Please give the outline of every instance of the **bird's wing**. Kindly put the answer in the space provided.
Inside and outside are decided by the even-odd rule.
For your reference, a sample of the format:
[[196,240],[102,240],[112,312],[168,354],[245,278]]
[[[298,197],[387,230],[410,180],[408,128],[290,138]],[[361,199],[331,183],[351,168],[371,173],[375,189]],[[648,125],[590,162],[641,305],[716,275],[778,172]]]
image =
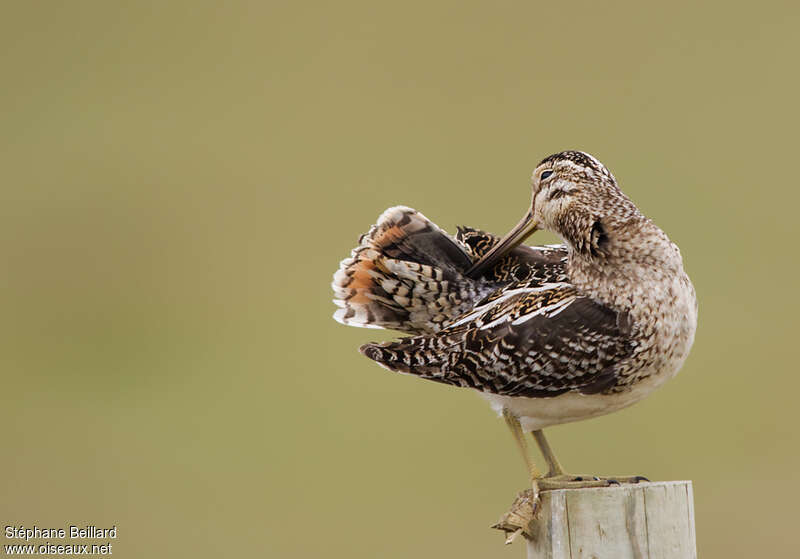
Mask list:
[[615,385],[617,378],[617,364],[634,351],[627,314],[616,311],[579,292],[573,285],[563,282],[534,286],[529,281],[509,285],[490,294],[474,308],[436,334],[409,337],[392,343],[368,344],[362,347],[362,352],[389,369],[412,374],[440,382],[506,396],[549,397],[573,390],[588,394],[606,391]]

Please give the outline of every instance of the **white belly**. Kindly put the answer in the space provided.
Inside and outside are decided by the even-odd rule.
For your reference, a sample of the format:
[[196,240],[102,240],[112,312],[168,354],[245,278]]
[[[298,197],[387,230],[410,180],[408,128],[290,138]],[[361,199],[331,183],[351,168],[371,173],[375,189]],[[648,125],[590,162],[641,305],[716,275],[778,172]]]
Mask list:
[[531,431],[555,425],[587,419],[610,413],[636,403],[677,373],[679,366],[672,371],[651,376],[638,383],[630,390],[623,393],[606,395],[602,394],[585,395],[575,392],[570,392],[551,398],[535,398],[503,396],[484,392],[480,393],[498,414],[502,415],[503,409],[507,409],[518,417],[524,430]]

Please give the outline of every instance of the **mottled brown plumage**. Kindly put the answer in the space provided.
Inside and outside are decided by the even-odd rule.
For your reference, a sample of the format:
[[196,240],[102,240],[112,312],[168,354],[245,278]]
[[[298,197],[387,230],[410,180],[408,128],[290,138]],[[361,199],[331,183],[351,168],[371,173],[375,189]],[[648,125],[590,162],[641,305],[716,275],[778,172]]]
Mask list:
[[[336,316],[343,323],[397,329],[417,335],[396,342],[364,345],[361,352],[389,369],[440,382],[475,389],[487,395],[533,398],[553,398],[568,393],[606,397],[607,405],[564,405],[565,421],[615,410],[640,398],[640,393],[620,397],[646,378],[671,376],[686,356],[693,337],[696,318],[694,292],[682,266],[678,248],[622,193],[610,172],[594,158],[581,152],[564,152],[545,158],[534,173],[532,215],[541,226],[559,234],[566,244],[547,247],[515,246],[493,264],[476,274],[469,269],[499,243],[499,238],[475,229],[460,228],[454,240],[416,211],[400,207],[388,209],[337,273],[334,286],[341,309]],[[532,402],[517,413],[526,427],[537,428],[560,421],[550,413],[538,419]]]
[[[540,431],[545,426],[606,414],[638,401],[677,372],[687,356],[694,339],[697,316],[695,292],[683,266],[679,248],[621,192],[613,175],[595,158],[583,152],[569,151],[548,156],[537,166],[532,178],[532,204],[521,223],[502,239],[475,229],[460,227],[454,239],[416,211],[402,207],[387,209],[336,273],[333,285],[339,307],[334,318],[349,325],[396,329],[413,335],[394,342],[367,344],[360,351],[388,369],[479,391],[512,425],[535,431],[553,475],[561,470]],[[519,244],[539,227],[560,235],[564,245],[531,247]]]

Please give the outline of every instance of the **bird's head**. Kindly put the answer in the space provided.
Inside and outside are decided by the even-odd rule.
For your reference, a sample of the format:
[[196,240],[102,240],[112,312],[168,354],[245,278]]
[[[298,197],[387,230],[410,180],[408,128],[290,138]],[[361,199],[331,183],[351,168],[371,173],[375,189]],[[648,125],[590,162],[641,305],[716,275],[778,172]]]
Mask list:
[[593,156],[579,151],[564,151],[547,157],[538,164],[532,175],[532,199],[530,207],[520,222],[478,262],[470,269],[469,274],[474,276],[492,266],[501,258],[538,229],[545,229],[560,235],[574,250],[596,256],[602,254],[604,246],[608,241],[608,229],[611,221],[616,222],[638,212],[631,202],[618,187],[615,179],[608,169]]
[[547,157],[538,164],[532,175],[532,198],[528,228],[532,232],[539,228],[549,230],[563,237],[569,237],[568,224],[576,216],[602,208],[607,200],[615,198],[620,191],[613,176],[604,165],[591,155],[578,151],[565,151]]

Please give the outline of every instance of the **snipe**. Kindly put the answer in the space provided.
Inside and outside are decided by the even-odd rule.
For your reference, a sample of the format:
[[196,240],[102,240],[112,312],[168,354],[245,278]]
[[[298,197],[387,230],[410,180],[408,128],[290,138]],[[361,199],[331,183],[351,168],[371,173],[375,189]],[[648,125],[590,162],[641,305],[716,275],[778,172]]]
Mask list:
[[[388,369],[478,391],[507,422],[523,454],[532,478],[532,488],[526,498],[534,514],[541,489],[603,485],[637,479],[566,475],[545,438],[542,428],[610,413],[637,402],[678,372],[693,343],[697,317],[695,291],[684,269],[679,249],[619,188],[613,175],[597,159],[583,152],[567,151],[548,156],[536,168],[532,177],[532,204],[519,224],[503,238],[471,228],[459,228],[454,239],[414,209],[396,206],[385,211],[334,275],[335,319],[347,325],[398,330],[412,335],[393,342],[362,345],[362,353]],[[520,244],[538,228],[548,229],[563,238],[563,245],[530,247]],[[529,456],[523,434],[531,430],[549,468],[542,477]]]

